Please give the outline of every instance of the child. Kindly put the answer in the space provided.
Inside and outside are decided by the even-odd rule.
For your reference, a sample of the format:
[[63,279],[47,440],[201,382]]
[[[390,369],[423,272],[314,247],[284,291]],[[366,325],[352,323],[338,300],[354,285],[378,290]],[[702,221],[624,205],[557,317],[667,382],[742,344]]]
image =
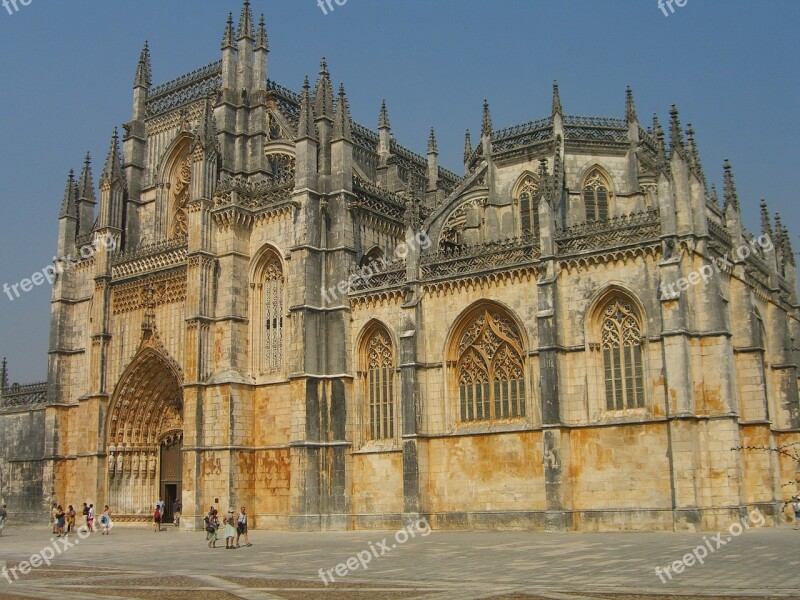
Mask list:
[[153,516],[154,532],[160,532],[161,516],[160,505],[156,504],[155,510]]

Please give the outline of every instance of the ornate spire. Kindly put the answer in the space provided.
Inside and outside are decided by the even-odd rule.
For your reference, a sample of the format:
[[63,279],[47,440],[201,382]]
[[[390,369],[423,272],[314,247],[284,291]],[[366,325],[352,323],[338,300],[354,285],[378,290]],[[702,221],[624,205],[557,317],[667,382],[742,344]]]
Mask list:
[[101,177],[101,182],[112,182],[122,178],[122,172],[118,131],[115,127],[106,162]]
[[253,27],[253,21],[252,12],[250,4],[250,0],[244,0],[244,1],[241,11],[239,26],[239,40],[246,39],[254,40],[255,39]]
[[148,43],[146,40],[140,56],[136,71],[134,87],[142,87],[146,89],[150,89],[152,82],[152,76],[151,61]]
[[656,142],[656,150],[658,163],[662,165],[666,162],[666,147],[665,143],[664,132],[660,125],[657,114],[654,112],[653,119],[653,132]]
[[382,100],[380,112],[378,127],[380,129],[390,129],[391,127],[390,123],[385,99]]
[[761,233],[767,235],[771,239],[773,239],[773,233],[770,220],[767,203],[765,199],[761,199],[760,203],[761,223]]
[[794,267],[796,266],[795,257],[788,232],[787,228],[783,228],[781,236],[781,245],[783,249],[783,254],[784,260]]
[[428,146],[427,150],[428,154],[438,154],[438,147],[434,129],[435,128],[431,127],[429,136],[428,141]]
[[96,202],[91,164],[91,157],[88,151],[84,161],[84,165],[78,184],[78,199],[92,202]]
[[77,184],[74,175],[74,171],[70,169],[66,185],[59,218],[69,217],[72,218],[77,218],[77,206],[76,202],[77,198]]
[[204,105],[203,111],[200,118],[194,133],[194,137],[191,148],[193,152],[197,147],[205,150],[212,149],[219,152],[219,147],[217,137],[217,126],[212,101],[212,97],[208,96]]
[[464,160],[465,164],[469,159],[472,153],[473,149],[471,141],[471,137],[469,128],[466,131],[465,139]]
[[683,158],[685,150],[684,142],[679,120],[679,114],[675,105],[673,104],[670,111],[670,155],[673,156],[676,152]]
[[729,160],[725,158],[724,165],[724,199],[726,208],[731,204],[736,211],[740,210],[739,200],[735,185],[731,166]]
[[4,357],[2,361],[2,366],[0,369],[0,390],[4,390],[9,387],[9,380],[7,363],[7,359]]
[[263,14],[260,15],[255,50],[262,50],[269,51],[268,37],[265,25],[265,18]]
[[554,80],[553,85],[552,108],[552,115],[555,116],[556,115],[563,116],[562,104],[560,97],[558,82]]
[[697,146],[695,140],[693,127],[691,123],[688,123],[686,132],[688,145],[688,159],[690,167],[693,169],[700,179],[705,189],[707,189],[707,184],[703,170]]
[[493,134],[493,129],[491,116],[488,101],[484,100],[483,108],[482,129],[482,137],[486,137],[491,138]]
[[638,121],[637,111],[636,110],[633,93],[631,88],[629,85],[626,90],[626,119],[627,123],[632,123]]
[[222,50],[229,49],[236,49],[236,39],[234,27],[233,17],[231,12],[229,12],[228,18],[225,30],[223,36],[221,48]]
[[340,85],[334,118],[334,129],[333,140],[343,139],[347,141],[352,141],[352,125],[347,101],[343,84]]
[[719,198],[717,190],[715,185],[713,184],[712,183],[711,190],[711,199],[714,204],[718,206],[719,206]]
[[317,82],[314,103],[314,112],[318,118],[323,118],[333,119],[333,94],[331,81],[325,57],[321,59],[320,75]]
[[303,90],[301,98],[298,132],[298,139],[307,138],[316,139],[316,130],[314,122],[314,115],[313,108],[310,96],[310,85],[308,76],[306,76],[304,81]]

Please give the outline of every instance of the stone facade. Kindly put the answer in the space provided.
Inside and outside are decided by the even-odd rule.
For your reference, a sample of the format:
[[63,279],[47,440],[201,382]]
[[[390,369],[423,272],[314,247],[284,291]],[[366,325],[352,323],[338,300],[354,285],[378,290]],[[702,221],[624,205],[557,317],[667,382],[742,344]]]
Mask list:
[[335,94],[324,58],[314,89],[307,81],[299,95],[267,79],[268,36],[245,2],[237,28],[229,17],[220,61],[154,88],[146,46],[135,78],[133,119],[113,138],[97,194],[88,157],[78,181],[69,176],[59,223],[59,256],[73,255],[94,242],[90,258],[60,275],[53,291],[48,401],[28,414],[3,415],[3,430],[13,435],[16,419],[41,437],[41,505],[54,499],[110,505],[120,519],[147,520],[157,496],[181,497],[185,527],[198,527],[207,505],[248,506],[255,528],[329,529],[391,527],[422,514],[440,528],[682,529],[723,527],[754,506],[774,517],[798,466],[781,454],[733,447],[777,445],[799,441],[798,368],[800,329],[794,258],[786,229],[762,207],[762,230],[757,237],[745,231],[730,164],[724,168],[724,203],[708,190],[691,127],[684,131],[672,107],[669,145],[656,118],[649,128],[639,123],[630,89],[622,119],[565,116],[556,85],[550,117],[496,131],[486,103],[478,145],[467,136],[462,177],[440,167],[433,130],[424,157],[396,143],[384,104],[376,132],[352,121],[343,87]]

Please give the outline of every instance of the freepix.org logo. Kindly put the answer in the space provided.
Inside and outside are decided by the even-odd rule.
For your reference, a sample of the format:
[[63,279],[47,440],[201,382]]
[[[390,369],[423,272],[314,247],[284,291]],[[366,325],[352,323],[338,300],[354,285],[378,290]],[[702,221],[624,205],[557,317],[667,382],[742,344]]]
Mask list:
[[5,8],[9,15],[13,15],[20,11],[20,7],[26,7],[30,5],[33,0],[0,0],[0,2],[4,8]]

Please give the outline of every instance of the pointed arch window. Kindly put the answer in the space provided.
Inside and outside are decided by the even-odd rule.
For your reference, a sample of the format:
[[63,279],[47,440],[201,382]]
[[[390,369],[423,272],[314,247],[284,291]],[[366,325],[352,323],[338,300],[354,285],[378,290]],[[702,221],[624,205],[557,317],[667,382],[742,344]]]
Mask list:
[[285,312],[284,306],[285,288],[285,281],[281,262],[277,254],[268,250],[258,263],[251,286],[253,299],[252,306],[252,337],[254,352],[254,372],[261,375],[279,372],[283,365],[284,328]]
[[587,221],[600,221],[608,219],[609,215],[609,208],[610,186],[608,180],[600,170],[595,167],[586,178],[583,187],[583,197],[585,208]]
[[529,237],[538,234],[539,228],[538,202],[539,196],[539,182],[533,175],[527,174],[518,186],[518,190],[516,195],[519,209],[520,235],[523,237]]
[[513,321],[500,313],[484,309],[469,319],[459,338],[456,372],[459,392],[459,413],[461,422],[471,422],[524,417],[526,412],[526,390],[524,372],[524,351],[521,337]]
[[644,377],[642,343],[642,336],[639,315],[630,303],[621,299],[612,299],[602,312],[602,348],[605,383],[606,404],[608,410],[621,410],[633,408],[640,408],[644,406]]
[[374,326],[365,335],[362,350],[362,372],[364,395],[368,424],[366,429],[368,441],[394,439],[396,430],[395,423],[395,354],[390,335],[383,326]]

